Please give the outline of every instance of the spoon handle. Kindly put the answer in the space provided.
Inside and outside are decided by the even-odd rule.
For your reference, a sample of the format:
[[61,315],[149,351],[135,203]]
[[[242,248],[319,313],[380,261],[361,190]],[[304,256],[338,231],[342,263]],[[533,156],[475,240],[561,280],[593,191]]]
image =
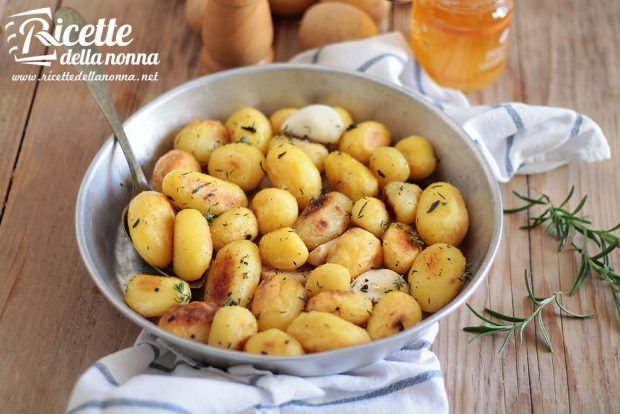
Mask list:
[[[86,64],[74,63],[74,65],[83,77],[83,80],[103,113],[120,145],[128,164],[132,177],[134,189],[135,193],[151,188],[139,163],[136,158],[127,136],[124,131],[121,121],[117,112],[106,80],[89,78],[89,74],[102,75],[104,74],[102,66],[94,64]],[[55,14],[55,19],[62,18],[62,23],[65,28],[69,25],[77,25],[80,29],[87,24],[80,14],[72,8],[68,7],[62,7]],[[77,41],[78,35],[78,31],[73,31],[69,33],[72,43],[70,46],[63,44],[63,47],[74,54],[80,54],[85,50],[90,49],[91,56],[98,52],[96,45],[84,46],[80,45]]]

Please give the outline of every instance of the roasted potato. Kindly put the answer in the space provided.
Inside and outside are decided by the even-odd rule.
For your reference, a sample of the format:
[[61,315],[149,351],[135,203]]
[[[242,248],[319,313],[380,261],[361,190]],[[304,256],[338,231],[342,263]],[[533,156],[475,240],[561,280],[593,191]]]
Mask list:
[[277,269],[288,270],[296,269],[305,264],[308,257],[308,250],[301,239],[292,228],[286,227],[266,234],[262,237],[259,243],[260,256],[265,264]]
[[320,0],[321,3],[328,2],[335,2],[346,3],[354,6],[365,12],[378,24],[384,19],[388,12],[390,7],[390,2],[387,0]]
[[325,172],[328,183],[331,189],[341,192],[354,201],[366,196],[373,197],[377,195],[378,191],[378,182],[374,175],[364,165],[348,154],[338,151],[333,151],[325,158]]
[[306,303],[306,295],[304,287],[298,281],[279,275],[275,275],[261,281],[254,295],[251,306],[251,310],[258,322],[258,327],[259,331],[275,328],[285,330],[294,318],[303,310]]
[[402,153],[407,160],[410,168],[409,178],[412,180],[422,180],[428,177],[434,172],[437,162],[433,148],[429,141],[420,136],[410,136],[399,141],[395,146],[396,149]]
[[213,319],[216,312],[219,308],[218,304],[201,302],[196,301],[186,304],[179,304],[175,305],[164,313],[159,320],[159,326],[163,329],[183,338],[194,340],[203,343],[207,343]]
[[261,271],[261,281],[267,278],[278,275],[279,276],[294,280],[298,282],[303,285],[305,285],[308,276],[311,270],[279,270],[274,268],[268,267],[263,265]]
[[338,192],[330,192],[311,201],[309,205],[305,208],[293,226],[294,229],[309,249],[313,249],[323,244],[340,236],[349,226],[351,210],[353,205],[350,199]]
[[187,282],[175,277],[170,277],[147,275],[136,275],[129,280],[125,289],[124,298],[128,306],[141,315],[148,318],[153,317],[160,316],[177,304],[182,303],[188,303],[191,298],[191,292],[190,287]]
[[213,347],[236,350],[241,350],[248,338],[257,333],[257,322],[253,314],[247,309],[241,306],[225,306],[218,309],[213,319],[208,340],[208,344]]
[[334,239],[320,245],[313,249],[309,254],[307,262],[308,263],[314,266],[318,266],[326,263],[327,257],[332,248],[335,246],[337,239]]
[[407,284],[401,276],[393,271],[388,269],[374,269],[366,272],[356,278],[351,285],[351,291],[354,293],[369,299],[374,303],[378,302],[383,296],[392,291],[399,291],[408,292],[409,288]]
[[421,188],[415,184],[400,182],[389,182],[384,189],[384,198],[386,202],[388,210],[395,216],[395,221],[404,224],[411,224],[415,222],[418,200],[422,192]]
[[409,164],[403,155],[396,149],[392,147],[383,146],[375,149],[372,153],[369,160],[369,168],[376,177],[381,188],[393,181],[402,182],[407,181],[409,174]]
[[265,160],[263,155],[256,147],[241,143],[232,143],[217,148],[212,153],[208,163],[208,170],[210,175],[235,184],[245,191],[251,191],[257,188],[265,175],[263,168],[263,164]]
[[365,297],[357,295],[349,291],[336,290],[324,291],[318,293],[309,300],[306,307],[306,311],[318,311],[331,313],[357,325],[364,325],[372,313],[373,306],[371,300]]
[[349,128],[342,137],[339,143],[339,150],[349,154],[363,164],[368,164],[371,155],[377,148],[382,147],[389,146],[391,141],[391,134],[387,128],[381,123],[373,121],[366,121]]
[[219,121],[213,120],[198,120],[184,127],[175,137],[173,141],[173,145],[175,149],[183,150],[193,155],[200,164],[204,166],[208,165],[209,157],[214,149],[228,142],[228,135],[225,127]]
[[343,122],[345,129],[345,130],[354,125],[354,120],[351,114],[345,109],[341,107],[333,107],[333,108],[340,116]]
[[147,263],[160,268],[165,268],[169,266],[172,260],[175,216],[174,210],[164,195],[154,191],[143,191],[134,197],[129,204],[127,215],[127,225],[132,243],[140,255]]
[[439,243],[430,246],[423,250],[415,259],[408,276],[411,294],[418,302],[423,311],[433,313],[437,311],[454,299],[462,287],[464,281],[463,276],[466,269],[466,260],[458,248],[447,244]]
[[213,250],[213,246],[210,229],[207,220],[199,211],[192,209],[181,210],[176,216],[174,228],[173,271],[179,277],[187,281],[194,281],[200,279],[208,268],[211,262]]
[[427,245],[438,243],[444,243],[458,246],[464,239],[468,230],[469,224],[469,220],[468,211],[464,201],[458,189],[450,184],[445,182],[437,182],[427,187],[422,193],[419,198],[415,223],[419,234]]
[[380,238],[389,225],[390,223],[390,218],[385,205],[381,200],[371,197],[363,197],[355,202],[351,214],[351,220],[354,225],[368,231],[374,235]]
[[307,292],[307,296],[310,298],[323,291],[342,290],[348,290],[351,282],[351,275],[348,269],[342,265],[331,263],[327,263],[317,267],[310,272],[306,281],[305,286]]
[[327,148],[322,144],[303,139],[295,138],[290,138],[284,135],[278,135],[271,139],[269,145],[269,149],[281,144],[286,143],[292,144],[304,152],[311,160],[320,172],[324,172],[324,162],[329,152]]
[[370,338],[367,332],[362,328],[335,315],[325,312],[312,311],[301,313],[288,327],[287,332],[298,340],[306,352],[319,352],[332,350],[370,342]]
[[388,293],[376,304],[368,321],[367,330],[371,338],[375,340],[391,336],[396,334],[420,322],[422,318],[422,312],[420,306],[416,300],[406,293],[398,291],[393,291]]
[[338,238],[336,244],[327,256],[327,263],[334,263],[343,265],[348,269],[353,279],[374,267],[380,267],[383,262],[381,242],[371,233],[365,230],[358,228],[351,228]]
[[305,354],[305,353],[300,343],[292,336],[278,329],[269,329],[258,333],[257,333],[250,337],[245,344],[244,351],[250,353],[255,354],[279,356],[299,356]]
[[158,192],[162,192],[162,183],[165,176],[171,171],[176,169],[180,169],[199,172],[201,171],[200,163],[195,159],[193,155],[183,150],[173,149],[159,158],[155,164],[151,180],[152,188]]
[[403,274],[408,272],[414,260],[417,256],[425,247],[424,243],[417,232],[410,226],[399,223],[392,223],[383,236],[383,252],[384,266],[399,274]]
[[271,10],[275,15],[289,17],[301,15],[306,9],[316,2],[316,0],[269,0]]
[[271,124],[273,134],[277,134],[282,132],[282,127],[288,118],[299,110],[295,108],[284,108],[279,110],[278,110],[271,115],[269,119]]
[[298,217],[298,207],[296,199],[292,194],[285,190],[274,188],[268,188],[258,192],[254,197],[252,201],[252,208],[257,220],[260,234],[265,234],[278,229],[293,226]]
[[244,207],[239,207],[231,209],[212,219],[210,225],[213,242],[213,248],[217,250],[234,241],[243,240],[248,240],[252,241],[258,236],[258,225],[257,220],[252,211]]
[[252,298],[260,280],[261,262],[258,247],[250,241],[244,240],[231,242],[219,250],[209,270],[205,286],[205,302],[214,302],[219,305],[228,304],[234,304],[242,306],[247,306]]
[[236,112],[227,119],[225,126],[231,142],[239,142],[248,144],[258,149],[261,153],[266,154],[268,143],[271,138],[272,134],[271,124],[266,116],[259,111],[253,108],[243,108]]

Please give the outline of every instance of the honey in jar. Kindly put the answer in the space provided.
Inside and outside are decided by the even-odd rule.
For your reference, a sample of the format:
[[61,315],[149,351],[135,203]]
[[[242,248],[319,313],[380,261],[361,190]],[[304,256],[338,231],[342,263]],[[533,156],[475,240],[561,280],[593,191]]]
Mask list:
[[493,82],[505,68],[508,52],[508,40],[514,5],[513,0],[414,0],[413,4],[412,47],[417,59],[430,76],[441,85],[467,91],[477,90]]

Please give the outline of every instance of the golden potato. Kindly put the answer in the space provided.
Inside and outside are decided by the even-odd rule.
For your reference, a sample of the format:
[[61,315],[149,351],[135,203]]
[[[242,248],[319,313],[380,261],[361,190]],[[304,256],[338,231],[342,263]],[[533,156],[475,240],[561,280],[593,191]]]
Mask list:
[[132,243],[141,257],[148,263],[159,268],[165,268],[169,266],[172,260],[175,215],[174,210],[164,195],[154,191],[143,191],[134,197],[129,204],[127,215],[127,225]]
[[201,171],[200,163],[196,160],[192,154],[182,150],[173,149],[159,158],[155,164],[151,180],[152,188],[161,193],[163,179],[169,172],[176,169],[180,169],[199,172]]
[[347,268],[354,279],[361,274],[374,267],[380,267],[383,263],[381,243],[373,234],[365,230],[358,228],[351,228],[338,238],[337,243],[327,257],[327,263],[334,263],[343,265]]
[[288,17],[301,15],[306,9],[316,2],[316,0],[271,0],[269,1],[272,13],[279,16],[283,16]]
[[349,226],[352,203],[345,195],[337,192],[331,192],[315,199],[305,208],[293,226],[294,229],[309,249],[313,249],[323,244],[340,236]]
[[210,225],[213,242],[213,248],[217,250],[234,241],[243,240],[248,240],[252,241],[258,236],[258,225],[257,220],[252,211],[244,207],[237,207],[229,210],[216,217],[211,221]]
[[257,322],[253,314],[247,309],[241,306],[225,306],[218,309],[213,319],[208,340],[208,344],[213,347],[236,350],[242,350],[248,338],[257,333]]
[[368,321],[367,330],[371,338],[375,340],[391,336],[396,334],[418,323],[422,320],[422,312],[420,306],[416,300],[406,293],[398,291],[392,291],[387,294],[376,304]]
[[391,181],[403,182],[408,180],[409,174],[409,164],[403,155],[396,148],[384,146],[375,149],[372,153],[369,160],[369,167],[372,172],[377,178],[380,187],[382,188]]
[[334,239],[320,245],[313,249],[309,254],[307,262],[308,263],[314,266],[318,266],[326,263],[327,257],[332,248],[335,246],[337,239]]
[[245,143],[257,148],[261,153],[266,154],[268,143],[271,138],[272,134],[271,124],[266,116],[259,111],[253,108],[242,108],[227,119],[225,126],[231,142],[238,142]]
[[389,269],[374,269],[366,272],[357,277],[353,282],[351,286],[351,291],[356,294],[369,299],[374,303],[378,302],[383,296],[392,291],[399,291],[408,292],[409,288],[402,276]]
[[269,329],[255,334],[247,340],[244,347],[244,351],[250,353],[255,354],[279,356],[299,356],[305,354],[305,353],[300,343],[294,338],[288,334],[278,329]]
[[409,272],[408,277],[411,295],[417,300],[422,310],[426,312],[433,313],[445,306],[456,297],[464,282],[463,275],[466,269],[466,260],[459,249],[448,244],[438,243],[428,247],[417,256]]
[[300,208],[305,208],[310,202],[310,201],[319,197],[321,193],[322,183],[320,173],[312,161],[302,150],[291,144],[284,144],[274,146],[267,155],[265,165],[266,171],[269,178],[274,187],[287,190],[295,197]]
[[339,151],[333,151],[325,158],[325,172],[328,183],[331,189],[341,192],[354,201],[366,196],[373,197],[377,195],[378,191],[378,182],[374,175],[365,166],[350,155]]
[[417,256],[425,247],[424,243],[417,232],[410,226],[399,223],[392,223],[383,236],[383,252],[384,266],[399,274],[403,274],[408,272],[414,260]]
[[259,243],[260,256],[265,264],[278,269],[289,270],[296,269],[305,264],[308,256],[308,250],[301,239],[292,228],[286,227],[266,234],[262,237]]
[[379,147],[389,146],[392,138],[389,130],[381,123],[373,121],[366,121],[349,128],[342,137],[339,143],[339,150],[350,155],[363,164],[368,164],[371,154]]
[[415,184],[400,182],[389,182],[384,189],[384,197],[389,211],[392,212],[395,217],[395,221],[405,224],[410,224],[414,223],[416,216],[418,200],[422,192],[421,188]]
[[271,138],[269,145],[269,149],[281,144],[288,143],[294,145],[305,153],[311,160],[320,172],[324,172],[324,162],[329,152],[327,148],[322,144],[304,139],[296,138],[291,138],[284,135],[279,135]]
[[200,279],[208,268],[211,262],[213,250],[213,245],[207,220],[199,211],[192,209],[181,210],[176,216],[174,228],[173,271],[179,277],[187,281],[194,281]]
[[210,155],[214,149],[228,142],[228,135],[226,129],[219,121],[213,120],[199,120],[193,122],[182,129],[175,137],[173,141],[173,145],[175,149],[183,150],[192,154],[201,165],[206,166],[209,160]]
[[274,188],[268,188],[260,191],[255,195],[252,201],[252,208],[257,220],[260,234],[265,234],[281,228],[293,226],[298,217],[298,207],[296,199],[292,194],[285,190]]
[[320,2],[337,2],[350,4],[358,8],[368,14],[377,24],[381,23],[387,14],[389,10],[389,6],[390,2],[386,0],[320,0]]
[[296,281],[303,285],[305,285],[308,276],[311,270],[280,270],[266,266],[262,266],[261,273],[261,281],[265,279],[270,277],[275,276],[285,277]]
[[214,302],[219,305],[228,304],[234,304],[242,306],[247,306],[254,294],[260,280],[261,262],[258,248],[253,242],[245,240],[231,242],[219,250],[209,270],[205,286],[204,302]]
[[188,283],[176,277],[170,277],[147,275],[136,275],[129,280],[126,287],[124,295],[124,299],[128,306],[141,315],[148,318],[153,317],[160,316],[177,304],[182,303],[188,303],[191,298],[191,291]]
[[324,291],[318,293],[309,300],[306,307],[306,311],[318,311],[331,313],[357,325],[364,325],[372,313],[373,306],[371,300],[362,296],[357,295],[349,291],[336,290]]
[[415,222],[417,230],[424,241],[427,245],[438,243],[445,243],[457,246],[462,242],[466,235],[469,225],[469,220],[468,211],[464,201],[458,189],[450,184],[445,182],[438,182],[430,185],[422,192],[419,198]]
[[208,170],[210,175],[235,184],[245,191],[251,191],[258,187],[264,176],[263,164],[265,159],[262,153],[256,147],[241,143],[232,143],[217,148],[212,153],[208,163]]
[[298,281],[279,275],[275,275],[261,281],[254,295],[251,306],[251,310],[258,322],[258,327],[259,331],[275,328],[285,330],[291,322],[304,309],[306,302],[306,295],[304,287]]
[[272,131],[275,135],[282,131],[282,127],[287,119],[299,110],[295,108],[283,108],[273,113],[269,119],[272,127]]
[[390,224],[390,219],[385,204],[379,199],[371,197],[364,197],[356,201],[352,209],[351,220],[354,225],[368,231],[377,237],[381,237],[384,232]]
[[193,31],[200,35],[202,28],[202,20],[205,9],[206,8],[207,0],[186,0],[185,12],[187,23]]
[[341,265],[333,263],[326,263],[317,267],[310,272],[307,278],[305,285],[308,297],[311,298],[320,292],[336,290],[348,290],[351,282],[351,275],[348,269]]
[[333,108],[340,116],[346,129],[347,129],[353,125],[354,125],[354,120],[351,114],[345,109],[341,107],[333,107]]
[[213,319],[216,312],[220,307],[214,303],[196,302],[185,304],[179,304],[175,305],[163,314],[159,321],[159,326],[163,329],[183,338],[194,340],[203,343],[207,343]]
[[428,177],[434,172],[437,162],[433,148],[429,141],[420,136],[411,136],[401,140],[395,145],[396,149],[402,153],[407,160],[410,168],[410,173],[409,178],[412,180],[422,180]]
[[163,182],[162,189],[167,198],[179,209],[192,208],[197,210],[206,215],[214,214],[218,215],[232,208],[239,207],[247,207],[248,203],[247,197],[241,188],[236,185],[202,173],[183,170],[175,170],[166,175]]
[[319,352],[342,348],[370,342],[370,338],[368,334],[364,329],[333,314],[324,312],[313,311],[301,313],[288,327],[287,333],[294,337],[299,341],[306,352]]

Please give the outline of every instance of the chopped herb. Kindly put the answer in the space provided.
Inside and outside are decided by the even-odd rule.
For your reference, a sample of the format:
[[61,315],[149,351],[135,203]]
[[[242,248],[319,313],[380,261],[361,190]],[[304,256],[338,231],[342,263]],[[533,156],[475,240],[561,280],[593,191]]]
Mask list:
[[434,201],[428,210],[427,213],[431,213],[432,212],[439,206],[440,202],[441,201],[437,200],[435,201]]
[[254,124],[251,126],[242,126],[241,129],[251,133],[256,133],[257,131],[254,125]]
[[366,200],[366,201],[362,207],[360,209],[357,216],[358,220],[359,218],[363,218],[363,214],[362,213],[364,209],[367,205],[368,204],[368,200]]
[[222,307],[233,306],[237,306],[237,302],[230,298],[228,298],[222,305]]
[[192,194],[196,194],[198,192],[202,189],[206,187],[209,183],[203,183],[192,191]]
[[133,223],[132,228],[136,228],[140,222],[140,219],[139,218]]
[[377,174],[382,178],[386,178],[385,174],[380,170],[377,170]]
[[276,157],[279,159],[281,159],[287,152],[285,151],[281,153]]

